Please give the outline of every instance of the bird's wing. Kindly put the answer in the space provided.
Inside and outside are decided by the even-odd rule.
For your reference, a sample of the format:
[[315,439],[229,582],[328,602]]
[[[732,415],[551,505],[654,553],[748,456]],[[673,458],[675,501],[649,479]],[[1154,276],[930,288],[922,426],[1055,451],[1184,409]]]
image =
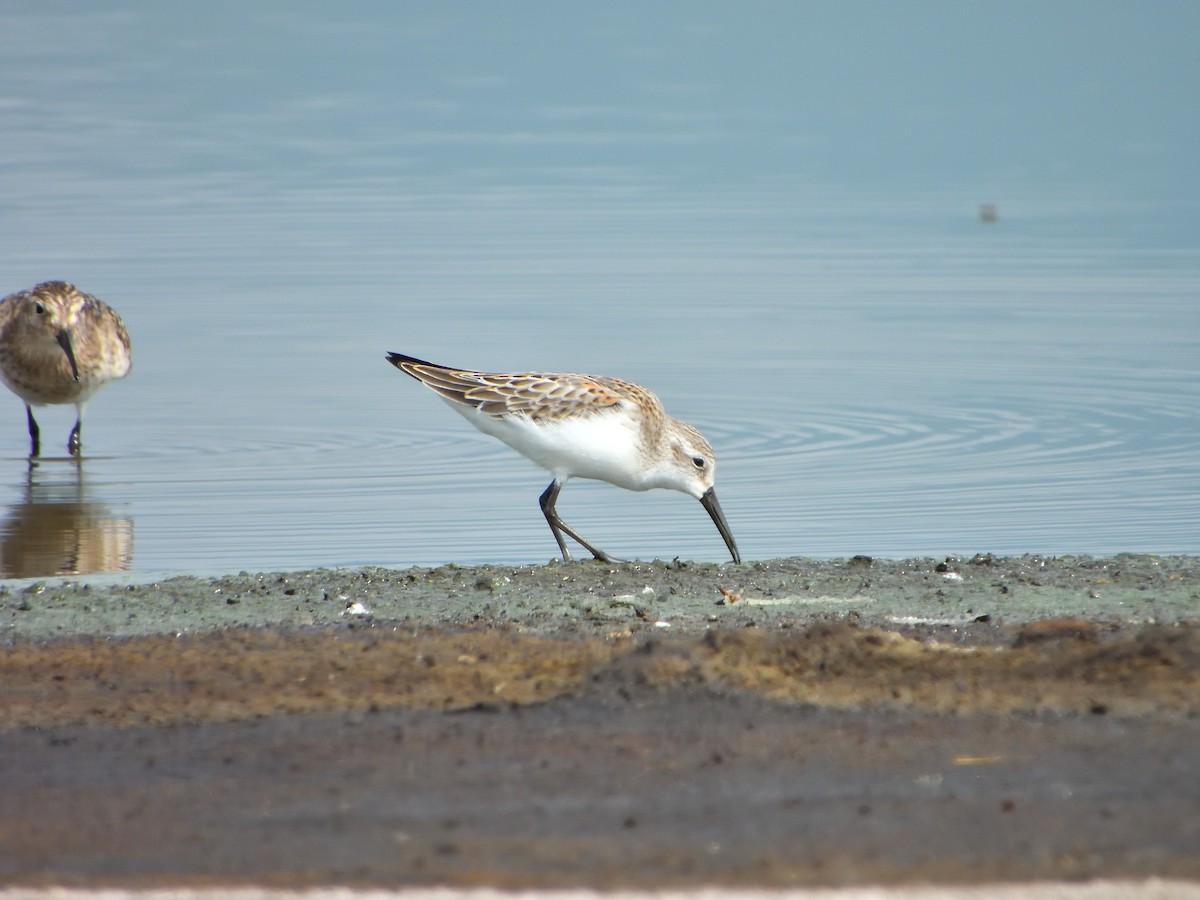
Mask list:
[[488,415],[496,417],[515,415],[543,421],[611,409],[634,399],[634,394],[643,389],[617,379],[573,373],[487,373],[454,369],[393,353],[388,358],[393,364],[449,400],[476,408]]

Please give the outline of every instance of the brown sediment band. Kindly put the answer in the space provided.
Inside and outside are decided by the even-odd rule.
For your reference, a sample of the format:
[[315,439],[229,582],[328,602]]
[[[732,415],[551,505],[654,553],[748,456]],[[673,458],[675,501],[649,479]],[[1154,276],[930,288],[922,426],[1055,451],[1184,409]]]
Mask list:
[[717,629],[699,637],[545,637],[500,630],[366,628],[232,629],[179,637],[96,638],[17,644],[0,650],[0,729],[100,723],[116,726],[234,721],[283,714],[313,714],[357,710],[414,709],[458,710],[495,705],[528,705],[594,690],[630,691],[696,688],[720,694],[748,693],[773,702],[839,708],[904,708],[947,713],[1058,712],[1127,715],[1193,715],[1200,712],[1200,632],[1188,625],[1154,626],[1107,636],[1052,620],[1026,625],[1004,646],[970,646],[853,625],[819,625],[783,632]]

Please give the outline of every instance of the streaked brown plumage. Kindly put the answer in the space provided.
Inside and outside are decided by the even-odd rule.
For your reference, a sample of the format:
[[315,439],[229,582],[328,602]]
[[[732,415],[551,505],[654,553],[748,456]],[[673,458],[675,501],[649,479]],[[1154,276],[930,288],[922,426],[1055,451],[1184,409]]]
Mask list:
[[6,386],[25,402],[32,457],[40,453],[40,434],[31,407],[52,404],[75,404],[78,417],[67,445],[70,454],[79,455],[82,411],[90,396],[109,381],[126,376],[131,368],[130,340],[120,316],[107,304],[63,281],[48,281],[0,299],[0,375]]

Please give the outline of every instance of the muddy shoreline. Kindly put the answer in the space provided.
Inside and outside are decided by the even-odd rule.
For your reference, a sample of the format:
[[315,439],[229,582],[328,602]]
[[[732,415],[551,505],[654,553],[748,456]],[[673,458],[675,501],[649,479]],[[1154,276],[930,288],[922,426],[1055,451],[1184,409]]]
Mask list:
[[278,573],[243,573],[216,578],[179,577],[147,582],[46,580],[0,583],[0,643],[68,637],[187,634],[216,629],[339,625],[351,620],[431,627],[454,627],[484,624],[516,628],[527,634],[603,636],[650,627],[693,635],[715,628],[780,628],[832,621],[893,629],[913,628],[953,639],[965,636],[983,640],[992,628],[1019,625],[1046,618],[1077,617],[1107,629],[1200,620],[1200,557],[1140,555],[1001,558],[980,554],[940,559],[882,560],[859,556],[838,560],[791,558],[732,565],[661,561],[608,564],[594,561],[517,566],[455,566],[403,569],[324,569]]
[[149,583],[27,582],[0,587],[0,779],[0,877],[8,884],[137,885],[452,885],[637,887],[953,883],[1065,878],[1200,877],[1200,560],[1190,557],[980,557],[936,560],[780,560],[736,566],[660,563],[335,570],[172,579]]

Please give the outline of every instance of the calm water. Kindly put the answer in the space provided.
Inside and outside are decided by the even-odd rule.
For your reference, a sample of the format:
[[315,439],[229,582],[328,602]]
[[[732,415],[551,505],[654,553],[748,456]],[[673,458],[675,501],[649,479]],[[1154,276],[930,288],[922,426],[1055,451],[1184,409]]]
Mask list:
[[[30,468],[22,403],[0,395],[0,546],[7,577],[79,571],[199,572],[337,565],[549,560],[556,547],[535,502],[549,477],[470,426],[382,359],[392,349],[466,368],[587,370],[642,381],[708,436],[720,455],[718,492],[744,557],[1014,553],[1200,552],[1200,152],[1194,7],[1019,6],[988,15],[955,6],[867,7],[804,5],[673,5],[419,4],[337,7],[288,3],[125,6],[5,3],[9,49],[0,60],[0,293],[61,277],[103,297],[123,314],[134,342],[134,374],[95,397],[85,418],[83,463],[48,457]],[[572,481],[558,507],[568,522],[614,555],[724,560],[726,550],[706,514],[687,496]],[[44,450],[65,445],[73,408],[41,411]],[[1090,44],[1067,38],[1085,7],[1095,26]],[[1020,72],[975,63],[1023,52]],[[998,204],[998,222],[979,221],[982,202]]]

